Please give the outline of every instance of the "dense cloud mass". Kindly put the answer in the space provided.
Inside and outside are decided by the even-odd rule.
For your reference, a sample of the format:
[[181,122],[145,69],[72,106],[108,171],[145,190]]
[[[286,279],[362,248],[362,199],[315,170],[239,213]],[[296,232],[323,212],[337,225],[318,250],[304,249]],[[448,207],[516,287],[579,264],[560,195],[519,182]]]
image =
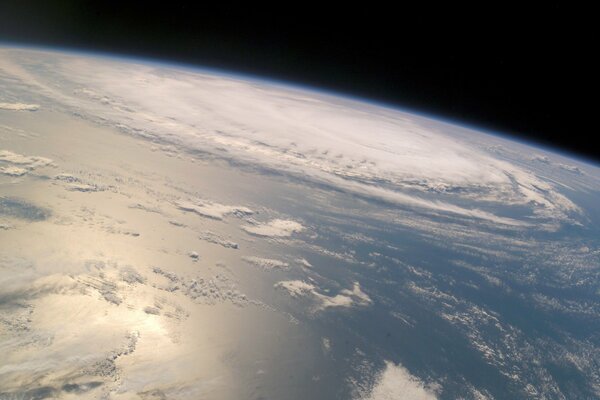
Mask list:
[[344,399],[367,400],[404,399],[599,398],[600,328],[600,168],[501,138],[397,110],[259,80],[164,65],[54,52],[0,47],[0,398]]
[[[483,210],[495,202],[528,207],[533,215],[547,223],[580,218],[581,210],[557,190],[554,184],[498,153],[493,138],[486,142],[480,133],[474,141],[473,132],[434,123],[402,112],[374,107],[324,95],[285,90],[268,84],[141,64],[126,64],[78,56],[48,57],[44,61],[53,66],[53,76],[37,74],[35,69],[11,61],[32,57],[26,53],[4,49],[2,68],[34,85],[36,89],[68,107],[73,107],[90,118],[109,120],[128,132],[183,146],[190,150],[206,151],[284,171],[355,193],[431,212],[442,212],[512,225],[520,223]],[[55,87],[49,79],[62,79],[69,83],[66,87]],[[460,199],[476,201],[477,208],[460,206]],[[218,218],[224,210],[207,210]],[[440,194],[434,202],[427,198],[430,193]]]

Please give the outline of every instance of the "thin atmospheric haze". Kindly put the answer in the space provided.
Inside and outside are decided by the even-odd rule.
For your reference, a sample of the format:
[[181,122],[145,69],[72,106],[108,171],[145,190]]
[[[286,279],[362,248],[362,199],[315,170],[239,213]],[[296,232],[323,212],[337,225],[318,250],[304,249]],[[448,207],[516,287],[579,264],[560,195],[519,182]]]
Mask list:
[[577,157],[401,109],[270,80],[146,60],[14,45],[0,47],[0,399],[504,399],[600,399],[600,168]]

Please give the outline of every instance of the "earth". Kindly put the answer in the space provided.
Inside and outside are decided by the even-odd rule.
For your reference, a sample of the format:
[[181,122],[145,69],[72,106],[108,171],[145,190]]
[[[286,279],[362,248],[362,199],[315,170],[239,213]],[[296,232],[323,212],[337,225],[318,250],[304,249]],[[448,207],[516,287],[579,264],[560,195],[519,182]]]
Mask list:
[[0,50],[0,399],[472,399],[600,399],[600,167],[585,161],[530,144],[394,108],[278,82],[205,69],[83,53],[4,46]]

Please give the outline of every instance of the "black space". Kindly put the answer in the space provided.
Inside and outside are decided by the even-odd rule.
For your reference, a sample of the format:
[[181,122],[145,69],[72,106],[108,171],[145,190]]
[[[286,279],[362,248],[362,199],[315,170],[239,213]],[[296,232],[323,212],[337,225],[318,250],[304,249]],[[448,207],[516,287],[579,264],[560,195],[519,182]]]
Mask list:
[[591,121],[596,115],[597,51],[596,12],[581,7],[573,2],[551,1],[540,2],[408,3],[345,2],[337,6],[323,1],[319,4],[282,2],[277,6],[247,2],[243,5],[170,1],[50,1],[2,0],[0,4],[0,41],[79,48],[170,60],[238,71],[304,84],[406,107],[534,141],[600,161],[600,147],[593,144],[598,132]]

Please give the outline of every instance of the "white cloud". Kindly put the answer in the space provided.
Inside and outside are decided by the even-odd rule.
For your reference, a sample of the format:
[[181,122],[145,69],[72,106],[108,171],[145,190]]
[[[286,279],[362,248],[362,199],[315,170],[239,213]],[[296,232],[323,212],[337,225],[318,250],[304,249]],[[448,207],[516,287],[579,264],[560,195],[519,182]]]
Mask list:
[[13,103],[0,103],[0,110],[19,111],[37,111],[40,107],[39,105],[35,104]]
[[583,174],[583,172],[578,166],[566,164],[558,164],[559,168],[563,169],[570,172],[577,174]]
[[323,337],[321,342],[324,353],[329,353],[331,350],[331,341],[329,338],[325,337]]
[[437,397],[434,391],[417,378],[413,376],[401,365],[397,365],[390,361],[386,361],[386,367],[378,376],[376,383],[369,394],[360,400],[435,400]]
[[295,233],[298,233],[304,230],[304,227],[298,222],[290,220],[275,219],[265,223],[242,227],[246,232],[257,236],[278,238],[279,237],[288,237]]
[[0,230],[6,230],[13,229],[13,226],[5,222],[0,221]]
[[283,269],[289,267],[289,264],[285,262],[279,260],[263,258],[252,256],[247,256],[242,258],[244,261],[248,263],[266,270]]
[[9,167],[1,167],[0,169],[0,173],[10,176],[17,177],[27,174],[28,170],[23,168],[11,166],[7,166]]
[[76,192],[98,192],[102,191],[107,190],[107,187],[91,182],[86,182],[80,178],[76,176],[66,173],[61,173],[54,176],[55,180],[63,183],[65,189],[69,191]]
[[35,168],[42,167],[52,164],[52,160],[48,158],[36,156],[28,156],[20,154],[7,150],[0,150],[0,163],[4,162],[5,163],[12,164],[21,168],[25,168],[30,170]]
[[185,201],[180,201],[176,202],[176,206],[183,211],[193,212],[204,217],[213,219],[222,220],[226,215],[233,214],[239,217],[253,214],[253,211],[246,207],[240,206],[234,206],[199,200],[195,202]]
[[[198,234],[198,238],[207,242],[219,245],[226,248],[233,249],[239,249],[239,244],[226,238],[219,234],[209,231],[205,231]],[[170,221],[173,225],[180,226],[175,221]]]
[[164,278],[164,283],[155,287],[161,290],[173,293],[181,293],[198,303],[207,304],[214,304],[227,301],[238,306],[243,306],[247,305],[251,302],[245,294],[241,293],[229,279],[223,276],[217,277],[210,279],[200,277],[192,278],[181,276],[169,271],[167,271],[155,266],[152,270],[155,274]]
[[321,311],[330,308],[338,308],[336,307],[349,308],[359,306],[369,306],[372,302],[368,295],[362,291],[358,282],[355,282],[352,289],[343,289],[337,295],[331,296],[321,293],[315,285],[301,280],[290,280],[276,283],[274,287],[284,289],[293,297],[305,297],[313,301],[315,304],[313,311]]
[[295,261],[302,266],[308,268],[313,268],[313,266],[310,262],[303,258],[297,258]]
[[[563,222],[578,218],[581,211],[569,198],[559,193],[551,178],[527,168],[526,163],[506,159],[497,149],[518,149],[513,143],[407,113],[322,94],[204,73],[150,65],[122,63],[103,59],[9,49],[1,51],[0,68],[8,75],[25,81],[69,109],[76,109],[80,115],[110,123],[122,130],[148,138],[161,145],[208,153],[275,170],[352,193],[435,214],[441,213],[515,227],[546,227],[546,224],[526,223],[500,215],[500,210],[507,211],[506,206],[529,210],[533,218]],[[207,217],[220,218],[229,212],[216,206],[203,205],[193,211]],[[64,80],[66,87],[79,87],[74,91],[67,91],[49,84],[45,68],[52,64],[53,79]],[[521,146],[519,160],[531,160],[529,149]],[[544,168],[544,162],[535,164]]]
[[308,295],[312,295],[315,291],[316,287],[313,285],[304,281],[298,280],[291,280],[289,281],[284,281],[278,282],[275,286],[276,288],[279,287],[287,290],[289,294],[293,297],[300,297]]
[[368,305],[372,303],[372,301],[368,295],[362,291],[358,282],[354,282],[352,290],[345,289],[340,292],[344,295],[354,298],[357,304]]

